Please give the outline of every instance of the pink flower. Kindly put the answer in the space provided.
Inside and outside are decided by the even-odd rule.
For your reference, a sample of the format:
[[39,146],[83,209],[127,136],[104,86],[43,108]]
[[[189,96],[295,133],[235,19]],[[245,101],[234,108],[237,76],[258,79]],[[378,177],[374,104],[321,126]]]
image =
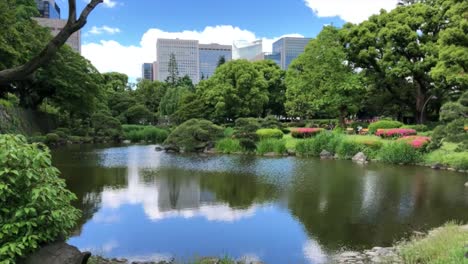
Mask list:
[[321,128],[298,128],[291,130],[291,133],[292,137],[297,138],[304,138],[311,137],[323,131],[323,129]]
[[386,137],[402,137],[406,136],[415,135],[417,134],[416,130],[412,129],[396,128],[392,129],[378,129],[376,133],[377,136]]
[[406,136],[399,139],[397,140],[399,141],[403,141],[409,144],[413,147],[418,149],[421,148],[427,144],[431,141],[431,139],[430,137],[422,136]]

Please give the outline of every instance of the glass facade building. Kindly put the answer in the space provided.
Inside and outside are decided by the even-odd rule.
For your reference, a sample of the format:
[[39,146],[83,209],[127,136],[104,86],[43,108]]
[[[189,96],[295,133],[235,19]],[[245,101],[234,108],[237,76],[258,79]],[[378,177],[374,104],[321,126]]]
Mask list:
[[60,10],[59,6],[55,3],[55,0],[36,0],[37,7],[39,11],[40,15],[40,17],[45,18],[56,19],[60,19]]
[[199,70],[199,45],[198,40],[165,39],[158,39],[156,44],[157,48],[158,75],[158,80],[165,81],[169,74],[169,62],[171,54],[174,54],[178,68],[179,76],[182,77],[186,75],[190,77],[193,83],[198,83],[200,71]]
[[262,40],[258,40],[253,42],[243,41],[236,41],[233,43],[233,47],[232,52],[233,59],[246,59],[250,61],[258,60],[259,56],[263,56],[263,49]]
[[218,65],[218,63],[221,57],[225,57],[224,58],[226,62],[232,60],[232,46],[228,45],[210,44],[199,44],[199,59],[200,79],[206,79],[213,75]]
[[142,77],[140,78],[153,81],[154,80],[153,77],[154,76],[153,69],[153,63],[144,63],[142,66]]
[[310,42],[311,38],[284,37],[273,43],[273,54],[270,56],[273,56],[274,60],[279,61],[279,66],[284,70],[286,70],[292,61],[296,58],[302,53],[304,52],[306,45]]

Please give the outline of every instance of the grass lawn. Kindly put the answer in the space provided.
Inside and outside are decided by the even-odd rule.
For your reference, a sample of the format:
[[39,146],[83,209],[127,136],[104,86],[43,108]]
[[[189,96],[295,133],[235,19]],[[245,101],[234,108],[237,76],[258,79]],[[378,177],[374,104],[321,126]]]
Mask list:
[[468,151],[458,152],[454,152],[458,145],[454,143],[444,143],[441,148],[425,155],[424,160],[425,163],[431,165],[438,163],[457,169],[468,170]]
[[423,238],[415,238],[408,242],[401,243],[399,253],[406,264],[468,264],[468,258],[465,258],[465,255],[468,251],[468,230],[467,226],[463,227],[450,223],[442,227],[434,230],[429,233],[429,235]]

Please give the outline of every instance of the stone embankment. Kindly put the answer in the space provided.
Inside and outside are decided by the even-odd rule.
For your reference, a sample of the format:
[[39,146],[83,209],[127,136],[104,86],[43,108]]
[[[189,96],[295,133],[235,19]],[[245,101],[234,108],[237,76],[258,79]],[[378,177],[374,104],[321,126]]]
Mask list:
[[386,263],[404,263],[400,258],[397,253],[397,249],[393,247],[375,247],[370,250],[366,250],[362,252],[350,251],[343,252],[336,255],[333,259],[332,263],[339,264],[363,264]]
[[[176,262],[172,260],[173,261],[162,261],[158,262],[150,261],[130,261],[126,259],[107,259],[100,257],[92,257],[88,263],[89,264],[176,264]],[[227,263],[222,260],[223,259],[212,257],[206,257],[200,259],[195,263],[210,264],[218,264]],[[253,261],[254,262],[236,261],[238,262],[233,262],[231,263],[242,264],[264,264],[263,262]]]

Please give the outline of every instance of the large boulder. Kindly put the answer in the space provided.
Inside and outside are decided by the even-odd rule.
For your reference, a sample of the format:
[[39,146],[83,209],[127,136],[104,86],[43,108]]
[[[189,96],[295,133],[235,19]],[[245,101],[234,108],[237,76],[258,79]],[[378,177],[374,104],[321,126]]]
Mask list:
[[367,158],[367,156],[362,152],[360,152],[356,154],[352,159],[352,161],[360,164],[364,164],[368,163]]
[[334,159],[334,155],[328,151],[326,150],[322,150],[322,152],[320,154],[320,158],[323,159]]
[[18,262],[20,264],[46,264],[86,264],[88,260],[92,253],[86,252],[80,252],[76,247],[69,245],[64,242],[58,242],[56,243],[50,244],[41,248],[26,258]]

